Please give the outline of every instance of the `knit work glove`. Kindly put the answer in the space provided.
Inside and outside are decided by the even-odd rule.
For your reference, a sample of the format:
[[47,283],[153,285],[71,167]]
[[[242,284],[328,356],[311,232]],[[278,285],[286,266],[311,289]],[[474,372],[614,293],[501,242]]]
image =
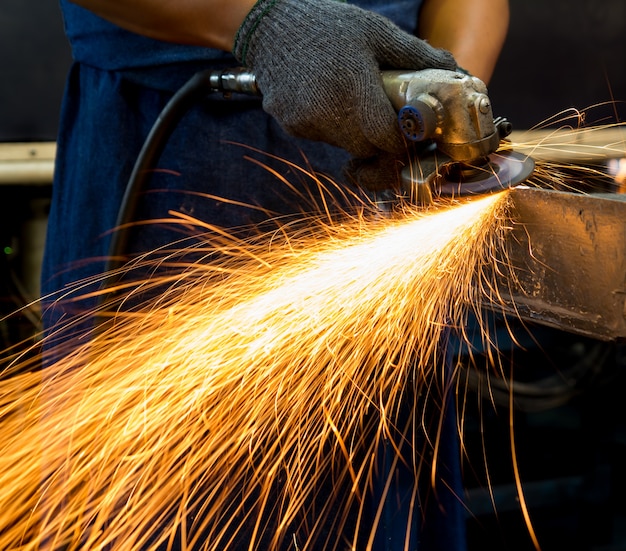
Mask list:
[[385,17],[338,0],[258,0],[238,31],[233,51],[235,58],[255,73],[263,98],[263,106],[290,135],[326,142],[345,149],[357,158],[370,158],[382,152],[401,154],[404,150],[404,141],[398,128],[397,115],[383,89],[380,71],[386,69],[420,70],[426,68],[456,69],[456,64],[450,53],[432,47],[425,42],[401,30]]

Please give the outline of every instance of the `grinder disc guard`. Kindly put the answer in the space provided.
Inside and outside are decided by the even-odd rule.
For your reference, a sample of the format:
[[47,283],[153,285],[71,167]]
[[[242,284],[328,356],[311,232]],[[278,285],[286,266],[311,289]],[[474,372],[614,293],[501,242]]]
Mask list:
[[491,154],[479,163],[469,164],[454,162],[440,166],[438,173],[431,182],[432,190],[435,195],[447,197],[483,194],[501,190],[518,184],[526,180],[533,172],[535,165],[531,157],[512,151],[499,151]]

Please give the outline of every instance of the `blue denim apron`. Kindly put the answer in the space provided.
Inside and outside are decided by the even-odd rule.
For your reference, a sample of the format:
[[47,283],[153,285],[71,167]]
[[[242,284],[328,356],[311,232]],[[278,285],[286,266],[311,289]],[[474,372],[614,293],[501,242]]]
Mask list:
[[[75,62],[68,77],[58,137],[58,152],[42,277],[42,295],[54,294],[70,283],[103,273],[111,237],[126,184],[139,151],[155,120],[173,93],[200,69],[236,66],[236,62],[229,53],[205,48],[175,45],[142,37],[120,29],[66,0],[60,1]],[[136,214],[138,220],[168,219],[170,211],[181,212],[224,228],[254,227],[272,216],[284,217],[310,209],[299,193],[311,188],[311,180],[278,157],[341,182],[342,169],[349,157],[344,151],[325,144],[296,139],[286,135],[272,117],[263,112],[259,98],[238,97],[228,100],[216,95],[195,105],[185,116],[168,141]],[[417,550],[461,551],[464,547],[464,514],[457,495],[460,489],[454,414],[449,414],[449,453],[441,453],[444,472],[448,468],[450,475],[437,491],[439,502],[432,507],[433,513],[414,511],[416,528],[421,525],[419,518],[426,515],[425,529],[412,537]],[[354,4],[382,13],[408,32],[415,32],[421,0],[362,0]],[[152,224],[135,230],[129,251],[145,252],[184,237],[179,230]],[[402,548],[404,537],[396,527],[406,525],[406,511],[392,510],[375,548],[390,551]],[[68,315],[94,307],[94,300],[75,302],[44,300],[44,323],[49,328]],[[284,175],[292,186],[283,185],[271,171],[248,159],[251,157]],[[412,484],[409,476],[405,487],[401,484],[396,491],[410,495]],[[380,455],[383,466],[386,460],[384,452]]]

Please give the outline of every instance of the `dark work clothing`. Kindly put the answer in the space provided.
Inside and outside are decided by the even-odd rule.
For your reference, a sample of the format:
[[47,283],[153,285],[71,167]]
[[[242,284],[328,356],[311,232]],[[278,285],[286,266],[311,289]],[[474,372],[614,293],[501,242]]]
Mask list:
[[[120,203],[138,153],[158,115],[176,90],[200,69],[237,66],[231,54],[205,48],[174,45],[145,38],[118,28],[66,0],[60,0],[75,61],[68,78],[59,131],[57,159],[42,278],[45,326],[49,329],[72,314],[93,307],[96,299],[78,302],[52,300],[73,283],[103,273]],[[135,211],[136,220],[159,220],[171,217],[170,211],[185,213],[207,223],[240,231],[253,228],[273,217],[284,217],[312,209],[297,192],[311,189],[312,180],[280,158],[340,182],[348,154],[330,145],[291,138],[262,110],[260,98],[238,97],[228,100],[215,93],[194,105],[171,135]],[[439,495],[445,515],[427,515],[426,524],[431,525],[428,547],[418,546],[421,551],[463,551],[463,509],[457,498],[440,489]],[[182,238],[194,239],[193,232],[162,224],[147,224],[135,230],[127,252],[147,252]],[[408,32],[414,32],[421,0],[362,0],[354,4],[383,13]],[[448,481],[460,493],[458,477],[458,453],[453,411],[449,411],[448,451],[443,459],[453,478]],[[293,188],[247,157],[252,157],[284,175]],[[384,537],[381,550],[392,551],[399,545]],[[415,511],[417,526],[422,511]],[[338,191],[338,203],[346,205]]]

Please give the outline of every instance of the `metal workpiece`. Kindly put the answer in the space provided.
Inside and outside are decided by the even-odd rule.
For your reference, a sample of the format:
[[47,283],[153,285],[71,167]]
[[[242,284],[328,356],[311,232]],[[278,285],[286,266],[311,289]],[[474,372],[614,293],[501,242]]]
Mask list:
[[506,243],[506,258],[502,259],[499,287],[507,311],[516,317],[601,340],[614,341],[626,339],[626,196],[614,194],[587,195],[518,186],[510,191],[513,226]]
[[497,149],[502,138],[501,131],[494,121],[491,104],[486,86],[480,79],[459,72],[437,69],[428,69],[420,71],[383,71],[382,76],[385,90],[392,104],[398,113],[401,128],[408,139],[419,141],[431,139],[436,142],[439,150],[455,161],[472,161],[488,155]]
[[594,126],[582,126],[578,128],[548,128],[512,131],[508,137],[516,151],[530,155],[537,161],[566,164],[570,163],[579,164],[595,165],[603,163],[611,159],[622,159],[626,157],[626,123],[620,123]]

